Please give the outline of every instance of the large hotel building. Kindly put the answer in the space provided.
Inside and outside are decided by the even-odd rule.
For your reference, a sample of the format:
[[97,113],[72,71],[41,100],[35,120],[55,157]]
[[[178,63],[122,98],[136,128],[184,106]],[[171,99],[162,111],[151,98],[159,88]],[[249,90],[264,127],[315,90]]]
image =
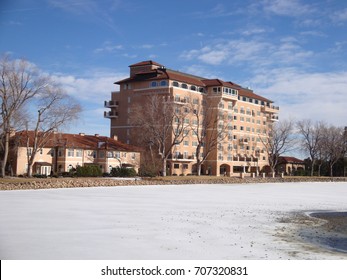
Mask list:
[[[245,172],[262,172],[268,165],[268,157],[263,143],[267,136],[268,127],[278,120],[279,107],[273,106],[273,101],[256,94],[251,90],[231,82],[226,82],[219,79],[208,79],[168,69],[162,65],[153,61],[143,61],[130,66],[130,77],[114,83],[120,85],[120,90],[111,93],[111,101],[105,101],[105,107],[111,110],[104,112],[104,117],[109,118],[111,122],[111,137],[117,136],[119,140],[129,144],[138,145],[137,139],[132,132],[135,128],[131,123],[131,115],[136,105],[145,106],[147,98],[154,95],[165,96],[166,100],[170,100],[178,106],[185,107],[188,103],[194,106],[202,105],[216,112],[215,116],[223,118],[214,124],[219,127],[213,131],[217,134],[220,128],[226,132],[218,136],[219,141],[208,154],[208,156],[201,166],[201,174],[220,175],[231,176],[236,173]],[[198,144],[197,137],[193,132],[188,131],[183,141],[173,146],[167,161],[167,170],[170,175],[186,175],[196,173],[196,148]],[[197,124],[195,115],[189,113],[185,121],[192,127]],[[201,151],[203,156],[208,143],[204,143]],[[207,136],[206,141],[211,138]]]

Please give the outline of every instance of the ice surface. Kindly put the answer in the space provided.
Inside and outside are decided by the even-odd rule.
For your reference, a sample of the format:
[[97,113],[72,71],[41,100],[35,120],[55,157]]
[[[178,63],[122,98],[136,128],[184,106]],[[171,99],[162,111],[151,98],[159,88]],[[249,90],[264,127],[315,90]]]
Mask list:
[[319,250],[310,251],[298,241],[289,242],[276,233],[280,230],[291,225],[278,222],[294,212],[322,210],[337,211],[347,211],[347,183],[270,183],[268,184],[234,184],[159,186],[135,186],[34,190],[0,191],[0,259],[183,259],[332,259],[347,258],[342,255]]

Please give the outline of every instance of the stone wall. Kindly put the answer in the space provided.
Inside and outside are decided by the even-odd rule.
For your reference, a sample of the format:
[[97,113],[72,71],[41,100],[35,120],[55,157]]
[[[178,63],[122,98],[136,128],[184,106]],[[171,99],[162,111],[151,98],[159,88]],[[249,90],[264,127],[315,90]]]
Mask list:
[[196,177],[192,178],[186,177],[187,178],[171,179],[164,179],[156,178],[152,179],[118,180],[107,178],[64,178],[42,179],[12,179],[0,180],[0,190],[48,189],[55,188],[95,187],[129,186],[138,185],[172,185],[195,184],[234,184],[257,183],[270,183],[293,182],[347,182],[347,177],[290,177],[278,178],[280,177],[272,178],[252,178],[248,177],[244,178],[229,177],[201,178]]

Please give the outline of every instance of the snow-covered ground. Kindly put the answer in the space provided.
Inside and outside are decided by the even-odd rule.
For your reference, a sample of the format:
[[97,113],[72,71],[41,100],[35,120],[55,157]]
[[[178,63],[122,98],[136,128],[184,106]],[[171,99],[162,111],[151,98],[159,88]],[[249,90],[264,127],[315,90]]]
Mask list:
[[292,223],[282,223],[295,212],[323,210],[340,211],[347,211],[347,183],[279,183],[275,184],[213,185],[145,186],[106,187],[40,190],[0,191],[0,259],[195,259],[347,259],[347,254],[333,253],[306,245],[296,239]]

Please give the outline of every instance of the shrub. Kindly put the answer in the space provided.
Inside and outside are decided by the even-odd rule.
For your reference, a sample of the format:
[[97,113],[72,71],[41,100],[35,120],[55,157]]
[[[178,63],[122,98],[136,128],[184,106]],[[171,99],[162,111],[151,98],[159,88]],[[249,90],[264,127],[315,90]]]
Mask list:
[[77,177],[100,177],[102,176],[102,172],[99,166],[95,165],[87,165],[83,166],[78,166],[76,170],[76,173]]
[[144,177],[156,177],[158,174],[159,173],[157,168],[155,166],[148,164],[142,164],[139,170],[139,176]]
[[116,167],[117,168],[112,168],[110,175],[113,177],[135,177],[137,174],[134,168]]
[[42,174],[35,174],[31,177],[38,178],[47,178],[47,176]]

